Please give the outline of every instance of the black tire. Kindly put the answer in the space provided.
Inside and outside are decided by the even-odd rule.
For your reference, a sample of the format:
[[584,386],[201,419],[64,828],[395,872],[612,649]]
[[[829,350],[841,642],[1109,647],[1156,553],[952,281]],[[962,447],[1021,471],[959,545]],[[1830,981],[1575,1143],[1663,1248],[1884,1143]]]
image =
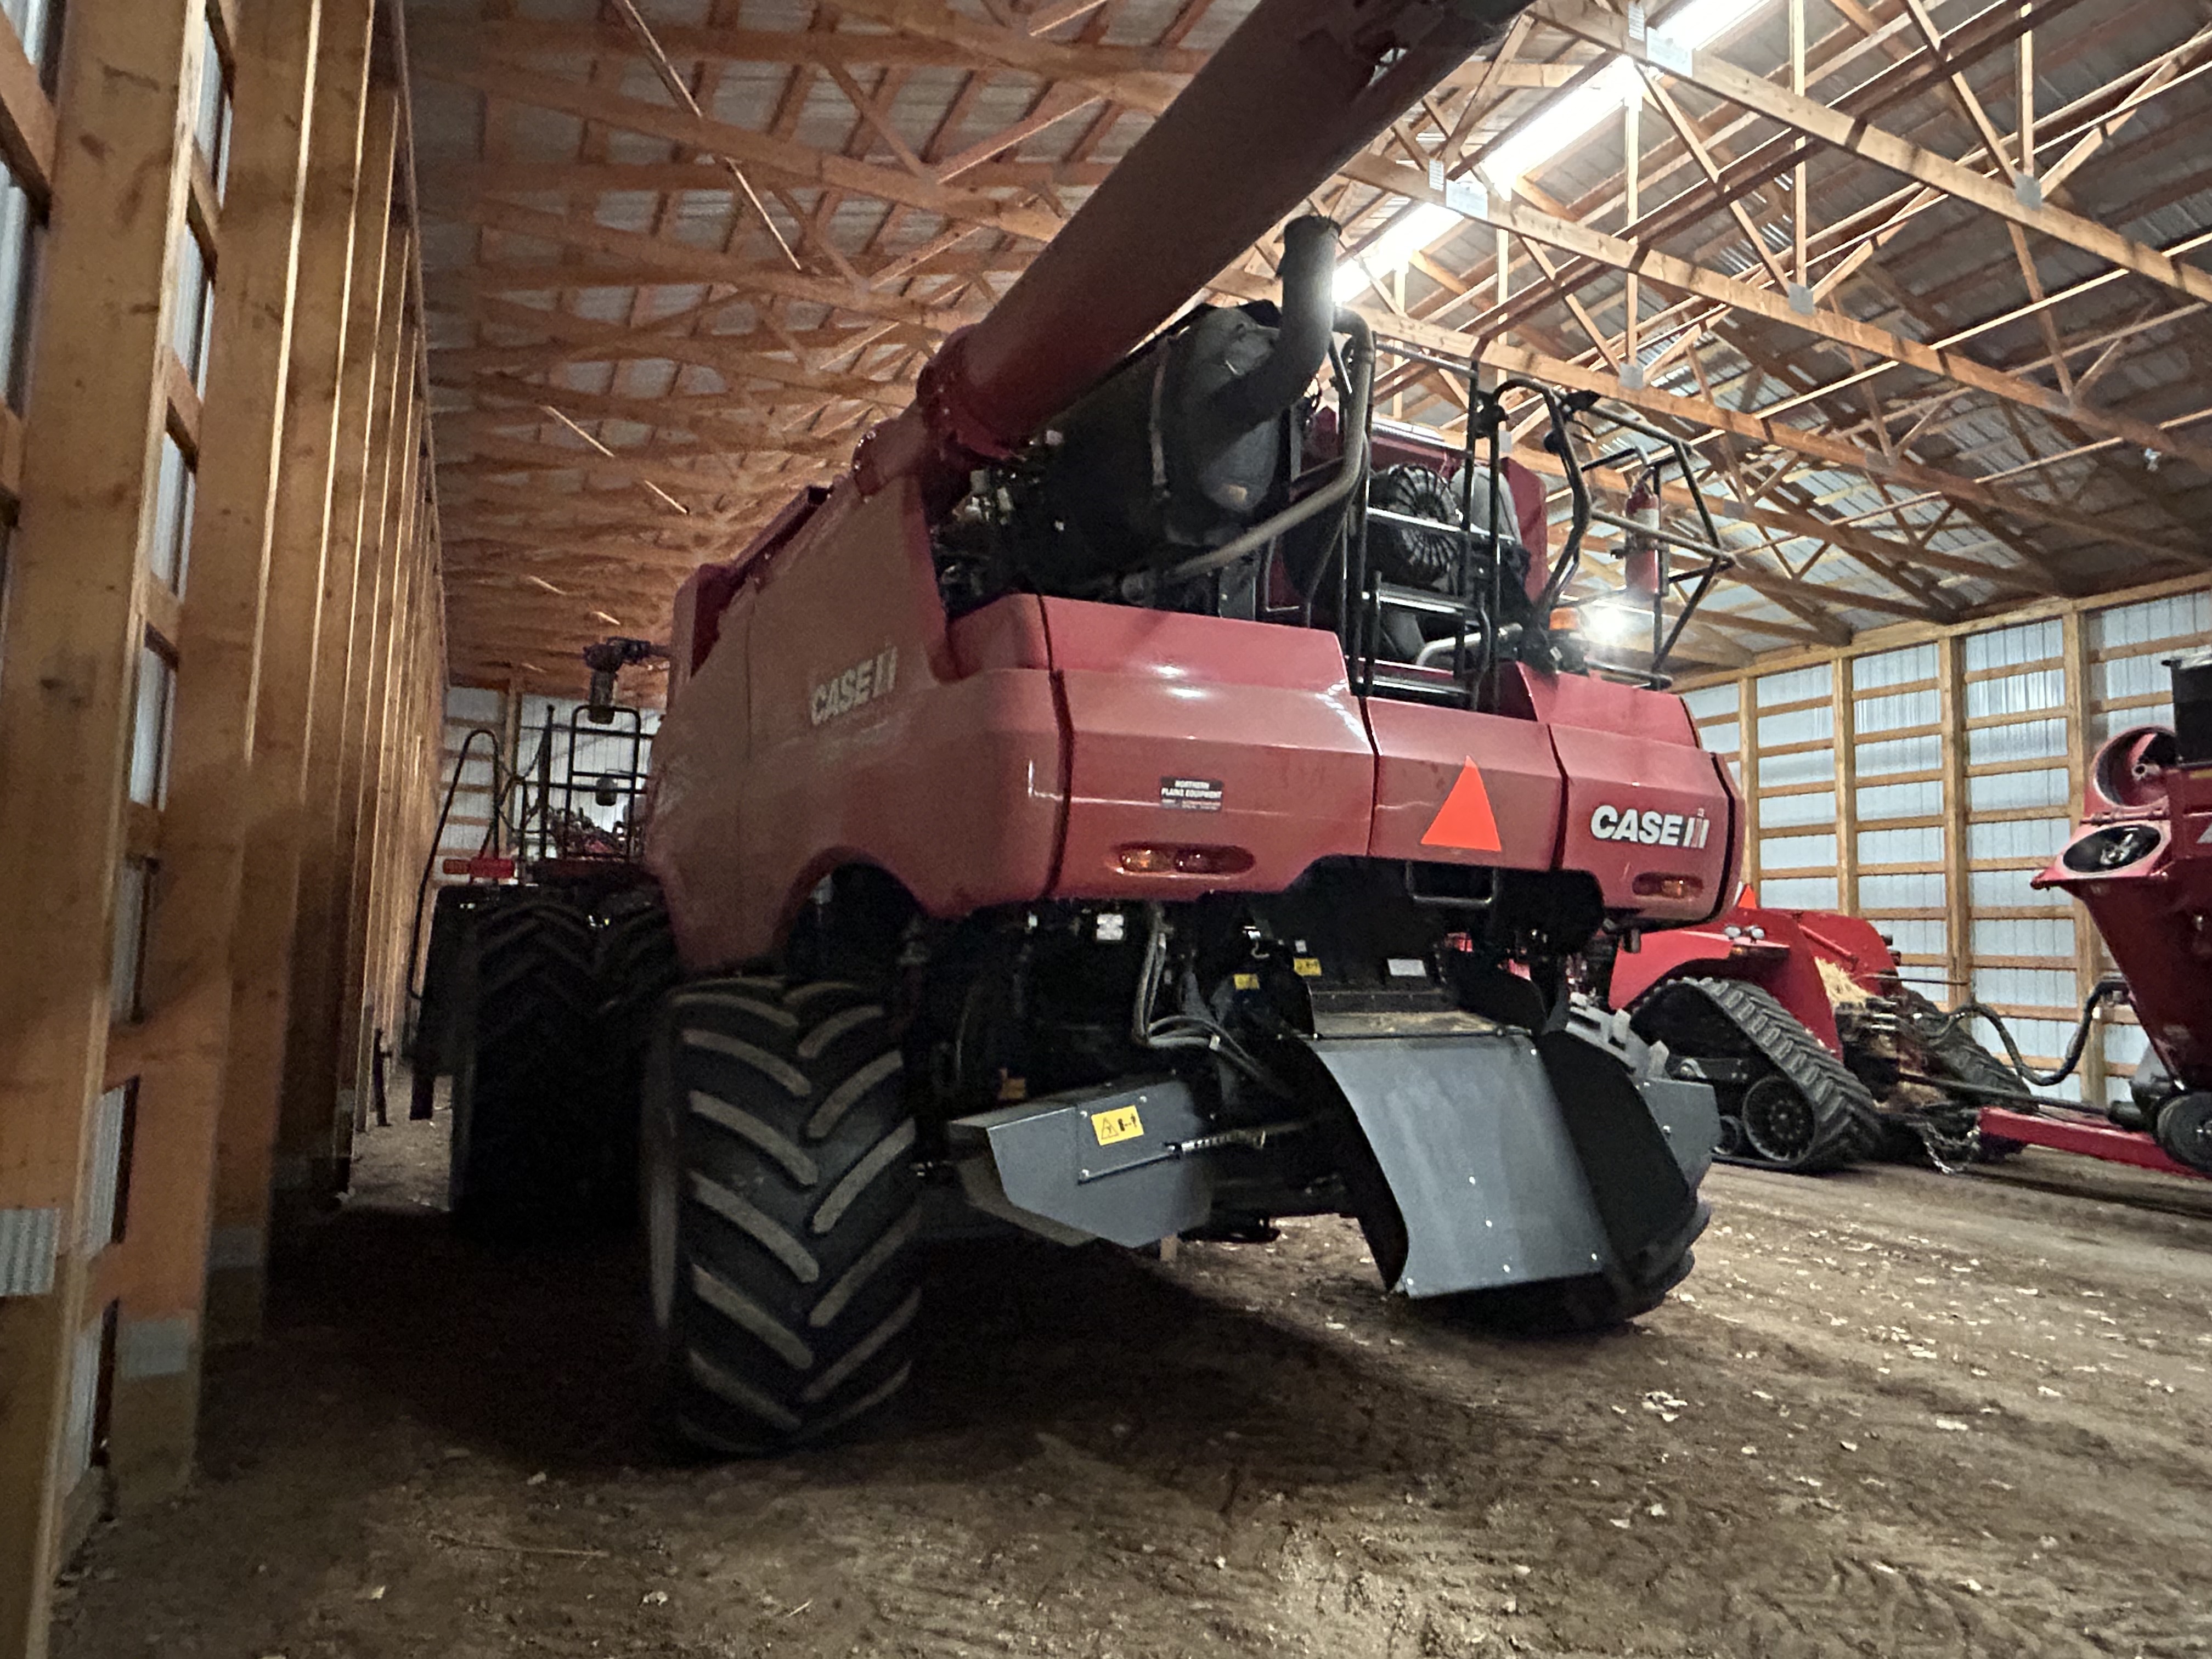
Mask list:
[[2203,1174],[2212,1176],[2212,1092],[2197,1091],[2181,1094],[2168,1100],[2156,1119],[2155,1139],[2161,1148],[2178,1163]]
[[483,906],[473,918],[466,951],[465,1003],[457,1023],[464,1047],[454,1063],[449,1199],[457,1223],[480,1235],[532,1235],[574,1223],[593,1210],[611,1174],[605,1158],[605,1102],[598,1083],[595,1014],[598,1000],[592,925],[585,911],[558,896],[527,890]]
[[684,985],[665,999],[648,1058],[642,1139],[643,1188],[653,1307],[660,1352],[663,1425],[690,1449],[722,1455],[769,1455],[848,1429],[883,1408],[907,1383],[921,1296],[915,1242],[921,1215],[915,1120],[906,1101],[902,1063],[883,1006],[867,992],[845,982],[734,978]]
[[1686,1249],[1666,1268],[1640,1283],[1625,1283],[1600,1274],[1477,1291],[1453,1299],[1456,1316],[1489,1329],[1516,1336],[1542,1337],[1589,1334],[1617,1327],[1657,1308],[1694,1267],[1693,1252]]
[[1635,1029],[1647,1042],[1663,1042],[1673,1054],[1695,1059],[1726,1059],[1752,1061],[1758,1073],[1743,1089],[1723,1091],[1723,1115],[1738,1119],[1741,1139],[1735,1152],[1719,1154],[1731,1162],[1807,1175],[1835,1170],[1869,1156],[1878,1144],[1883,1129],[1881,1116],[1867,1086],[1764,988],[1734,980],[1685,978],[1663,981],[1638,1000],[1632,1012]]
[[595,911],[595,973],[600,1000],[597,1012],[597,1079],[607,1102],[605,1142],[610,1176],[604,1195],[604,1209],[609,1221],[625,1224],[634,1219],[637,1196],[641,1091],[656,1011],[678,976],[675,944],[666,911],[657,889],[647,886],[622,889],[602,901]]

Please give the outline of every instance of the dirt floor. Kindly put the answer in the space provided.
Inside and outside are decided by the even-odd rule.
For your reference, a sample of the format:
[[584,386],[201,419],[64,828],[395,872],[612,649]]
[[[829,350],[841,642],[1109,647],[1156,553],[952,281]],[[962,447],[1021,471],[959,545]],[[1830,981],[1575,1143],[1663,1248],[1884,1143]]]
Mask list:
[[268,1345],[214,1364],[201,1483],[167,1510],[103,1530],[68,1578],[57,1644],[60,1658],[659,1653],[690,1656],[1346,1655],[2188,1655],[2212,1648],[2212,1188],[2032,1152],[1995,1177],[1882,1168],[1815,1181],[1722,1170],[1707,1185],[1717,1214],[1691,1281],[1637,1328],[1589,1341],[1516,1342],[1469,1334],[1382,1296],[1348,1224],[1297,1224],[1273,1247],[1188,1246],[1169,1264],[1102,1251],[951,1252],[939,1264],[930,1351],[902,1418],[872,1441],[765,1465],[671,1467],[641,1437],[631,1263],[623,1248],[501,1257],[459,1244],[438,1209],[442,1124],[377,1131],[365,1143],[356,1195],[283,1284]]

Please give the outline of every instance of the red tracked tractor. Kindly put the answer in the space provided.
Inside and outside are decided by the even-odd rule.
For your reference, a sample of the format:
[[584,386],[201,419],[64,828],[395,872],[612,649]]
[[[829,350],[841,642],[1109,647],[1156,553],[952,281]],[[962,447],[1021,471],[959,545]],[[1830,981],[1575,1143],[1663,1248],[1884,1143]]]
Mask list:
[[1611,963],[1609,995],[1647,1041],[1666,1045],[1671,1073],[1711,1084],[1722,1113],[1718,1156],[1731,1163],[1814,1174],[1875,1155],[1902,1156],[1919,1148],[1941,1168],[1955,1169],[2009,1146],[1978,1132],[1983,1106],[2026,1095],[2021,1080],[1977,1043],[1963,1023],[1907,984],[1886,939],[1867,921],[1838,913],[1761,908],[1749,890],[1712,924],[1650,936]]
[[[863,1418],[906,1382],[921,1300],[918,1243],[939,1224],[1139,1247],[1182,1236],[1261,1238],[1285,1215],[1356,1216],[1386,1285],[1527,1326],[1599,1326],[1651,1308],[1687,1269],[1717,1121],[1710,1088],[1673,1078],[1621,1020],[1568,994],[1567,963],[1595,935],[1707,921],[1735,886],[1737,800],[1661,677],[1595,673],[1551,623],[1594,515],[1577,448],[1601,422],[1666,447],[1662,435],[1536,386],[1468,387],[1474,414],[1458,453],[1370,420],[1378,343],[1333,297],[1334,227],[1308,217],[1285,230],[1281,303],[1184,309],[1196,293],[1516,9],[1509,0],[1264,0],[986,319],[945,343],[906,413],[873,431],[834,486],[805,491],[737,556],[696,571],[678,597],[643,855],[665,911],[599,927],[605,948],[666,927],[676,964],[664,981],[611,980],[597,1038],[510,980],[495,1000],[562,1053],[587,1040],[620,1053],[623,1014],[662,991],[642,1044],[641,1192],[670,1423],[704,1449],[768,1450]],[[1547,560],[1540,489],[1504,451],[1509,415],[1540,417],[1576,505],[1559,555]],[[1659,660],[1719,564],[1709,533],[1648,582]],[[1597,830],[1626,816],[1668,831],[1643,841]],[[578,1087],[606,1076],[580,1054]]]

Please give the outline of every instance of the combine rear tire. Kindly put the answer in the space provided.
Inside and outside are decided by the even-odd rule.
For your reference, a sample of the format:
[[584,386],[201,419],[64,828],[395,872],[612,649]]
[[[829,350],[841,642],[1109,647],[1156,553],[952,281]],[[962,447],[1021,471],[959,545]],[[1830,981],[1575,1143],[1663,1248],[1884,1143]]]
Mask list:
[[556,896],[530,891],[483,907],[473,919],[466,954],[465,1005],[455,1019],[462,1047],[454,1061],[449,1199],[457,1223],[478,1234],[514,1235],[549,1230],[586,1214],[607,1180],[605,1103],[596,1081],[594,1015],[597,995],[591,923],[581,909]]
[[1673,1054],[1695,1060],[1748,1061],[1754,1073],[1746,1085],[1719,1087],[1723,1133],[1718,1156],[1732,1162],[1800,1173],[1816,1173],[1844,1166],[1870,1153],[1883,1127],[1873,1098],[1863,1085],[1767,991],[1738,981],[1680,978],[1662,982],[1638,1000],[1632,1012],[1635,1029],[1647,1042],[1663,1042]]
[[595,912],[597,945],[595,967],[601,1000],[597,1012],[599,1078],[610,1107],[608,1152],[611,1178],[604,1204],[609,1219],[627,1224],[635,1219],[641,1094],[647,1054],[659,1006],[678,977],[674,941],[665,905],[654,887],[622,889],[602,902]]
[[920,1294],[915,1241],[920,1217],[915,1121],[905,1099],[902,1060],[882,1005],[861,988],[828,980],[789,987],[772,979],[732,978],[687,984],[665,998],[648,1058],[641,1146],[651,1289],[663,1371],[662,1413],[667,1427],[690,1448],[723,1455],[769,1454],[836,1432],[878,1410],[907,1383]]

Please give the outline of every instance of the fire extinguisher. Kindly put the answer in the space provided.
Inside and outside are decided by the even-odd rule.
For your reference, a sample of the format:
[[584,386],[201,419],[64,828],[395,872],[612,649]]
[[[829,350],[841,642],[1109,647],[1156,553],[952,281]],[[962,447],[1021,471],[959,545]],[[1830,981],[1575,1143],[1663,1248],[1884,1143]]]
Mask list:
[[1626,516],[1638,526],[1626,535],[1623,549],[1625,587],[1630,598],[1646,605],[1656,599],[1662,581],[1662,543],[1657,533],[1660,527],[1660,499],[1659,476],[1656,469],[1646,469],[1641,475],[1627,499]]

